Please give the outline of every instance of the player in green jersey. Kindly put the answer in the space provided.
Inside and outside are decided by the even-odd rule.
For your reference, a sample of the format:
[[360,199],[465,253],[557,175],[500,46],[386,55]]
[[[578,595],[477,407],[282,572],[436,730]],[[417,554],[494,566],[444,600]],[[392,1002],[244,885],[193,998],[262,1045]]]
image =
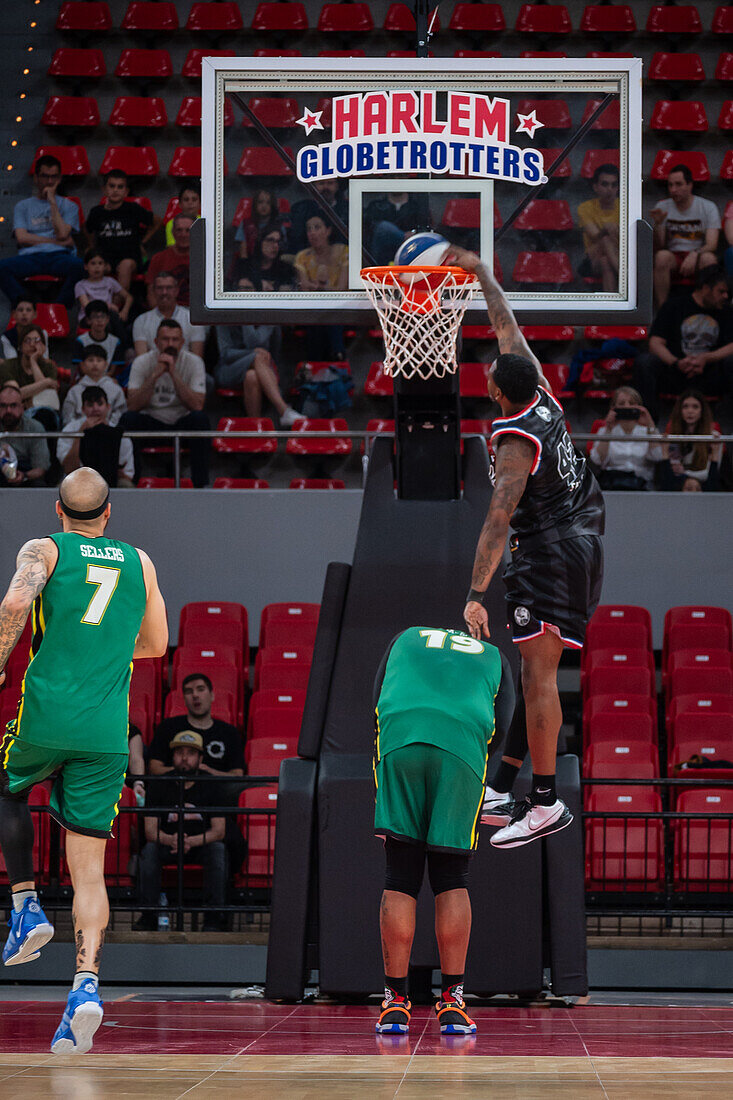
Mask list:
[[32,643],[16,719],[10,722],[0,738],[0,844],[8,871],[13,903],[10,934],[2,952],[5,966],[34,960],[55,931],[38,904],[33,871],[34,830],[27,802],[32,785],[55,773],[49,812],[66,830],[65,851],[74,890],[73,909],[77,970],[65,1012],[51,1045],[52,1053],[87,1052],[104,1013],[98,990],[99,957],[110,912],[104,878],[105,847],[117,814],[128,758],[128,700],[133,658],[162,656],[167,652],[168,634],[165,608],[152,562],[143,551],[104,536],[111,510],[108,485],[95,470],[81,467],[62,480],[56,509],[63,533],[28,541],[19,551],[16,570],[0,608],[0,686],[5,679],[4,666],[32,611]]
[[500,741],[511,720],[514,707],[513,679],[507,660],[496,647],[458,631],[412,626],[397,636],[387,649],[374,683],[376,727],[374,765],[376,789],[375,834],[385,839],[386,873],[380,918],[385,977],[385,998],[376,1028],[379,1033],[403,1033],[408,1031],[411,1005],[407,997],[406,983],[415,925],[416,902],[427,861],[429,880],[435,897],[436,929],[442,971],[441,996],[435,1007],[442,1034],[473,1034],[477,1025],[467,1016],[463,994],[464,969],[471,924],[471,909],[467,886],[469,859],[477,843],[489,747],[496,733]]

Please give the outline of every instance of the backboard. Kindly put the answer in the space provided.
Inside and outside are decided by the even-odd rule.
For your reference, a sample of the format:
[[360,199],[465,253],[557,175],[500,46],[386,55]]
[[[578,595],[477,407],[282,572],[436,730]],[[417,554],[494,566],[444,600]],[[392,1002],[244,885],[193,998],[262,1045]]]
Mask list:
[[[359,276],[361,267],[389,263],[400,241],[411,231],[433,228],[451,242],[475,249],[495,270],[520,320],[527,322],[647,322],[651,306],[651,229],[641,220],[641,61],[637,59],[259,58],[205,58],[202,67],[202,217],[192,236],[192,311],[200,321],[368,323],[374,318]],[[468,323],[486,322],[484,299],[476,292],[465,316]]]

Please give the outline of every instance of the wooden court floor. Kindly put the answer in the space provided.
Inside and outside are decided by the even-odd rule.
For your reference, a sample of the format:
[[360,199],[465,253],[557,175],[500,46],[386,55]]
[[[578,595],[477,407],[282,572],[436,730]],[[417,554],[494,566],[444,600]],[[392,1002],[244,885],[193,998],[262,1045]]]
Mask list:
[[48,1045],[63,1008],[61,1001],[0,1001],[0,1100],[121,1100],[126,1097],[171,1100],[238,1097],[264,1090],[269,1099],[431,1100],[435,1097],[543,1098],[552,1097],[627,1099],[733,1097],[733,1006],[683,1006],[481,1007],[472,1012],[480,1030],[474,1038],[441,1038],[430,1008],[416,1007],[409,1037],[377,1037],[373,1030],[378,1009],[364,1006],[308,1005],[288,1006],[259,1002],[107,1000],[104,1020],[91,1054],[58,1058],[48,1054]]

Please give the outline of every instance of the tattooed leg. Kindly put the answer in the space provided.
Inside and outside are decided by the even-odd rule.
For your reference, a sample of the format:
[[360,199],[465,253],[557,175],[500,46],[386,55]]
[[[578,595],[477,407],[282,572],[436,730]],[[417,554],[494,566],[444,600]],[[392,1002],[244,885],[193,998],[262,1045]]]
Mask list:
[[98,973],[102,946],[109,917],[109,907],[104,877],[104,857],[106,840],[82,835],[67,830],[66,839],[66,855],[71,875],[74,892],[73,912],[77,955],[77,969]]

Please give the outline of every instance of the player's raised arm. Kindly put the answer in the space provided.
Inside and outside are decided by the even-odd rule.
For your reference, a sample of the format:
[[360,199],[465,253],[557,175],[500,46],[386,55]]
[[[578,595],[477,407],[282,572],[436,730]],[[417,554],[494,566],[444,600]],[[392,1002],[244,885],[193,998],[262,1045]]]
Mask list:
[[520,355],[529,360],[536,366],[539,374],[539,384],[548,389],[548,383],[542,374],[540,362],[531,350],[517,322],[505,296],[492,271],[475,253],[452,246],[450,252],[443,261],[447,264],[454,264],[475,275],[479,282],[485,297],[490,321],[496,333],[500,353]]
[[167,651],[169,636],[165,603],[158,585],[156,570],[149,556],[143,551],[138,549],[142,565],[147,595],[145,611],[133,654],[133,659],[164,656]]
[[51,539],[42,538],[29,541],[22,546],[16,558],[16,571],[0,606],[0,685],[5,680],[4,666],[24,628],[28,614],[36,597],[43,589],[56,564],[59,552]]
[[498,448],[496,458],[496,480],[488,512],[478,540],[471,581],[471,587],[464,611],[464,617],[470,633],[475,639],[480,639],[482,634],[489,639],[488,614],[481,601],[496,570],[502,559],[511,517],[524,492],[536,455],[534,444],[517,436],[509,436]]

